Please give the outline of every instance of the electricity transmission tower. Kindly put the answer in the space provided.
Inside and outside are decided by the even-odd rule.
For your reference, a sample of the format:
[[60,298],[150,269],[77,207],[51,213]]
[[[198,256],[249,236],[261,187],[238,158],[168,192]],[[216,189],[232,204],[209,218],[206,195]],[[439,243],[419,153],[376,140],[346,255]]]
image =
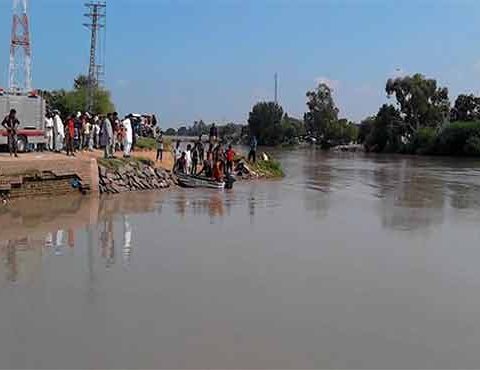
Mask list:
[[12,28],[10,50],[9,77],[8,86],[10,93],[20,94],[30,92],[32,88],[32,79],[31,70],[32,56],[28,14],[27,11],[27,0],[13,0],[13,11]]
[[84,15],[88,18],[88,23],[83,24],[91,31],[90,53],[88,74],[87,101],[86,111],[93,112],[95,101],[95,90],[102,82],[104,74],[105,57],[104,53],[105,41],[106,15],[106,1],[93,1],[85,4],[88,12]]

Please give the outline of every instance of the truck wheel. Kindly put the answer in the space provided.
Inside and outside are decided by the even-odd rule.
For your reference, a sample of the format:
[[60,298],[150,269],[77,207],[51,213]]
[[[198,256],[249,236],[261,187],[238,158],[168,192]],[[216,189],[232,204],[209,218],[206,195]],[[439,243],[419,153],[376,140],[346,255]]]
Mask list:
[[24,136],[18,136],[17,139],[17,148],[18,152],[23,153],[25,153],[27,150],[28,142],[26,137]]

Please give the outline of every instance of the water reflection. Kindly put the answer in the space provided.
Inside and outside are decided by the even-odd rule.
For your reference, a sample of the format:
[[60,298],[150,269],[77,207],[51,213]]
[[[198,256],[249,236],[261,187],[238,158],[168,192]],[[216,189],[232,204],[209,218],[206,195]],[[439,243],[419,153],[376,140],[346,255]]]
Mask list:
[[124,235],[123,254],[122,252],[123,261],[123,265],[127,268],[130,264],[131,260],[133,251],[132,248],[132,229],[131,225],[129,221],[129,216],[125,215],[123,217]]

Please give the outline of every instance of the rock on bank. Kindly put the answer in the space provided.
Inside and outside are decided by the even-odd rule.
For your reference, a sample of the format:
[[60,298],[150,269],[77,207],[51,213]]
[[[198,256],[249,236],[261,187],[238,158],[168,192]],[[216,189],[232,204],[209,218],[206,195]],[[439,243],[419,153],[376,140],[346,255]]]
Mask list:
[[155,167],[147,160],[135,158],[123,159],[98,160],[99,182],[99,190],[101,194],[113,194],[130,191],[141,191],[163,189],[171,187],[174,183],[174,179],[171,173],[164,169]]

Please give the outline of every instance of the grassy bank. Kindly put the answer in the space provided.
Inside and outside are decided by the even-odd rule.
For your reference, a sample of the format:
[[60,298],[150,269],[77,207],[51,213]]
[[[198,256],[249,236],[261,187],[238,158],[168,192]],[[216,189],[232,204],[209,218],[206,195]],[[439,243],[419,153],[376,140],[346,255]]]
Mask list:
[[[153,138],[139,137],[136,142],[135,148],[137,148],[141,150],[156,150],[156,140]],[[168,151],[171,150],[171,140],[169,139],[164,138],[164,151]]]
[[271,159],[272,160],[264,161],[262,160],[258,161],[254,164],[250,164],[251,169],[259,174],[263,177],[268,178],[281,178],[285,176],[285,174],[279,161]]
[[142,157],[132,157],[128,158],[114,158],[110,159],[100,158],[97,161],[98,164],[108,169],[115,171],[122,167],[127,166],[125,165],[130,165],[134,167],[138,167],[140,165],[147,165],[152,166],[155,164],[150,159]]

